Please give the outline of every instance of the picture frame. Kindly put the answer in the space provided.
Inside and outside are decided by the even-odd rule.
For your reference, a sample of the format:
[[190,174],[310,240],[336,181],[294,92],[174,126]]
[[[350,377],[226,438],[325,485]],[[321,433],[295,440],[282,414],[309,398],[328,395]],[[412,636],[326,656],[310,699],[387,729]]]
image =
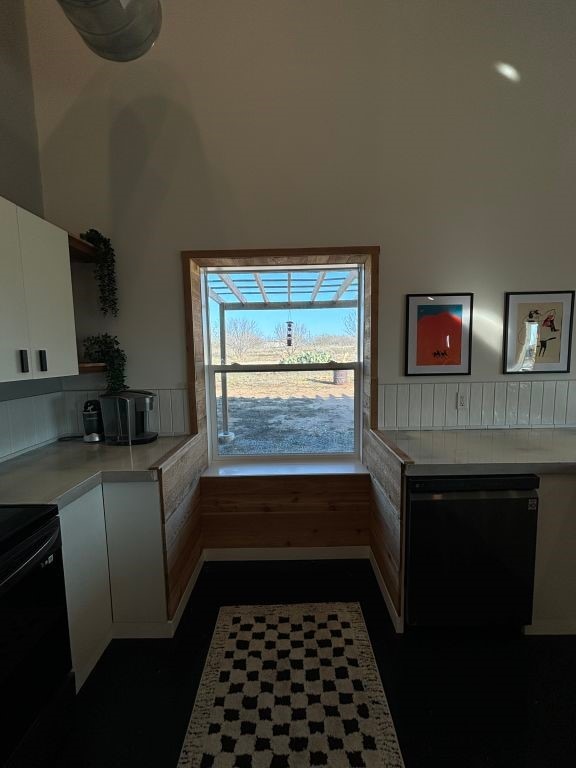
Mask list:
[[467,375],[471,374],[471,355],[473,300],[473,293],[445,293],[443,294],[410,294],[406,296],[405,365],[405,376]]
[[570,372],[570,368],[574,303],[575,291],[546,291],[544,292],[506,292],[505,298],[503,361],[503,374],[529,374]]

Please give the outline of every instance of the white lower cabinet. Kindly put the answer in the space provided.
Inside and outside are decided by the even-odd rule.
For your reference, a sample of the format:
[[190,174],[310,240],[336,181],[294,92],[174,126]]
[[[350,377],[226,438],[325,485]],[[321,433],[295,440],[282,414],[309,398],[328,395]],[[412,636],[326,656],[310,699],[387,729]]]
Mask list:
[[106,531],[102,491],[102,486],[98,485],[77,500],[60,509],[63,560],[70,636],[73,666],[75,671],[77,691],[82,686],[109,642],[112,630],[112,619]]
[[158,482],[128,482],[124,483],[104,483],[103,490],[106,521],[114,629],[115,636],[134,637],[157,636],[158,624],[167,624],[167,617],[162,519]]
[[158,482],[112,482],[97,486],[76,500],[60,509],[64,570],[72,659],[76,677],[76,689],[80,689],[112,638],[164,637],[171,636],[167,616],[162,521]]

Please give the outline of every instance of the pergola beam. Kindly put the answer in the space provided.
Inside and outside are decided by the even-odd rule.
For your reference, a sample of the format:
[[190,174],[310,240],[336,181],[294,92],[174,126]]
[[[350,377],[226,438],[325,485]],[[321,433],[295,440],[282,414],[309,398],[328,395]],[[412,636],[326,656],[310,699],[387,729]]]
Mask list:
[[218,294],[211,288],[209,288],[209,297],[215,301],[219,304],[225,303],[222,297]]
[[254,280],[257,284],[263,299],[266,304],[270,303],[268,296],[266,292],[264,284],[259,274],[257,273],[253,273]]
[[342,283],[333,297],[333,301],[337,302],[340,298],[347,290],[357,277],[357,271],[351,271],[346,278]]
[[229,310],[267,310],[276,309],[280,310],[293,309],[317,309],[340,308],[354,308],[358,306],[358,300],[352,300],[336,301],[331,300],[329,301],[323,301],[313,302],[309,301],[291,302],[272,302],[267,305],[262,302],[250,302],[240,305],[236,303],[228,303],[220,305],[220,307]]
[[220,278],[242,304],[247,303],[246,299],[242,293],[237,287],[234,282],[227,274],[223,273],[219,273]]
[[312,293],[310,302],[314,302],[319,291],[325,278],[327,273],[326,271],[321,271],[317,279]]

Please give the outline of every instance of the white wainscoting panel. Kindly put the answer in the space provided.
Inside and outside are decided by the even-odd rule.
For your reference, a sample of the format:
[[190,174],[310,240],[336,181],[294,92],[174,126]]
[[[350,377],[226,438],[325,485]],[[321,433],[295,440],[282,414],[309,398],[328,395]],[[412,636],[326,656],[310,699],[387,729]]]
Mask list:
[[[457,402],[458,402],[457,408],[458,414],[458,426],[463,427],[469,425],[470,419],[470,383],[460,383],[458,386]],[[466,406],[460,406],[459,402],[464,402]]]
[[409,424],[409,385],[398,385],[397,392],[397,408],[396,419],[398,428],[408,428]]
[[493,425],[494,421],[495,383],[487,383],[483,386],[482,407],[482,426],[489,426]]
[[422,384],[421,426],[421,428],[429,428],[433,426],[434,410],[434,384]]
[[568,381],[556,382],[554,401],[554,424],[564,424],[567,420],[567,413]]
[[22,453],[54,441],[64,433],[64,396],[62,392],[56,392],[47,394],[0,402],[0,461],[4,461]]
[[449,382],[446,387],[445,421],[445,427],[455,428],[458,424],[458,410],[457,405],[458,383],[454,382]]
[[499,382],[495,384],[494,397],[494,416],[493,423],[495,427],[501,427],[506,426],[507,389],[506,382]]
[[470,388],[470,405],[469,426],[479,428],[482,424],[482,411],[483,385],[480,383],[473,383]]
[[446,407],[446,383],[434,383],[434,404],[433,427],[443,427],[445,423]]
[[555,386],[555,382],[544,382],[541,423],[547,426],[553,426],[554,422],[554,404],[556,387]]
[[408,424],[410,428],[417,426],[419,427],[421,423],[421,412],[422,392],[422,388],[421,384],[409,384],[409,403]]
[[529,426],[530,422],[530,406],[531,382],[520,382],[519,387],[518,410],[518,418],[517,422],[518,426]]
[[[102,391],[69,389],[64,391],[0,402],[0,461],[4,461],[22,453],[52,442],[60,437],[83,434],[83,422],[82,413],[86,400],[98,398]],[[174,389],[150,390],[157,394],[156,408],[149,415],[149,426],[152,431],[157,431],[164,436],[183,435],[188,433],[188,414],[187,389]]]
[[576,422],[576,381],[570,381],[568,389],[567,403],[566,422],[568,423],[572,423]]
[[541,424],[542,418],[542,410],[544,387],[543,382],[534,382],[531,386],[529,424],[533,425],[537,425]]
[[[149,430],[158,432],[163,436],[169,436],[187,434],[188,426],[187,389],[156,389],[145,387],[140,388],[150,391],[157,395],[154,405],[154,410],[149,413]],[[83,390],[68,390],[62,393],[64,400],[64,425],[63,434],[81,434],[83,430],[82,412],[85,401],[89,399],[96,399],[102,392]]]
[[511,426],[515,426],[517,424],[518,416],[519,382],[510,382],[507,386],[507,393],[506,406],[507,412],[506,423]]
[[[403,384],[385,384],[379,386],[379,429],[447,429],[576,426],[576,381],[542,381],[514,380],[494,382],[450,382]],[[458,406],[463,397],[466,406]]]

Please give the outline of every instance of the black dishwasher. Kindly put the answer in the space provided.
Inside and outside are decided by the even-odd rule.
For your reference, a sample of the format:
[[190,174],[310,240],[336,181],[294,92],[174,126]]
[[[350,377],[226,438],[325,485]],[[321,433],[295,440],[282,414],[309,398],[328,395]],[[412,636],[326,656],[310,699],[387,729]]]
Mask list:
[[467,477],[416,477],[407,479],[405,597],[405,617],[407,627],[455,626],[518,626],[531,624],[537,524],[539,478],[533,475]]

